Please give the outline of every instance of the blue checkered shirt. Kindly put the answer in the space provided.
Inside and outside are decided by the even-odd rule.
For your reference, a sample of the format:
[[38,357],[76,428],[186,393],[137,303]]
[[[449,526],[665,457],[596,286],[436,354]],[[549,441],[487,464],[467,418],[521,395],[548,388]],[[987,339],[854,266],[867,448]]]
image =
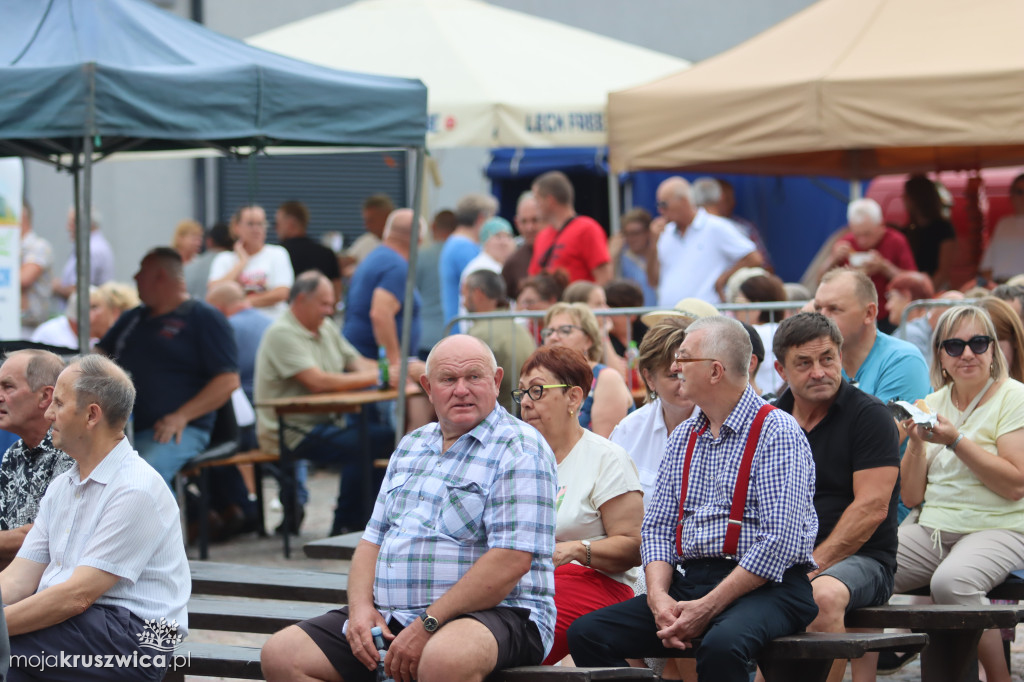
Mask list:
[[485,552],[494,547],[532,553],[531,568],[500,605],[528,609],[547,651],[552,646],[555,621],[553,554],[554,550],[556,473],[555,457],[540,433],[497,406],[481,423],[442,453],[443,439],[437,423],[429,424],[404,437],[392,457],[363,539],[380,546],[374,582],[374,600],[381,613],[406,625],[451,588]]
[[[641,553],[644,565],[656,560],[675,564],[696,559],[725,557],[723,547],[734,487],[748,432],[758,409],[765,403],[748,387],[723,425],[716,440],[708,429],[698,437],[692,458],[683,520],[682,557],[676,553],[676,535],[685,451],[690,434],[708,424],[703,412],[679,425],[670,437],[658,476],[655,493],[643,520]],[[766,417],[752,464],[748,492],[736,557],[741,567],[765,579],[778,582],[789,567],[802,564],[813,566],[812,552],[818,525],[813,503],[815,472],[811,451],[805,435],[791,415],[775,409]]]

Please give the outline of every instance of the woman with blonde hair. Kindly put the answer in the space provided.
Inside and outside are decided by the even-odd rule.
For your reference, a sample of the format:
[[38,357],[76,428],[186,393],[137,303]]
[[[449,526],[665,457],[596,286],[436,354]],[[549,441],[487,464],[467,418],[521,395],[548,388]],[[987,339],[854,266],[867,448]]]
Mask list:
[[634,407],[633,399],[621,374],[600,362],[603,355],[603,341],[596,317],[584,303],[557,303],[548,309],[541,332],[542,343],[547,346],[564,346],[576,350],[586,358],[593,372],[591,387],[580,407],[578,417],[581,426],[607,438],[615,427]]
[[199,254],[202,248],[204,232],[202,226],[194,220],[188,219],[179,222],[175,229],[171,245],[182,257],[183,265],[188,263]]
[[[909,420],[903,423],[910,437],[901,465],[901,496],[906,507],[922,506],[917,522],[900,525],[895,592],[904,592],[928,585],[935,603],[975,607],[984,604],[987,592],[1005,580],[1009,573],[1024,564],[1024,385],[1008,376],[1006,359],[996,340],[996,331],[988,314],[979,306],[963,305],[949,309],[939,318],[932,339],[931,384],[940,388],[924,399],[929,410],[938,416],[935,426],[920,426]],[[999,631],[988,630],[979,639],[978,656],[989,682],[1010,682]]]

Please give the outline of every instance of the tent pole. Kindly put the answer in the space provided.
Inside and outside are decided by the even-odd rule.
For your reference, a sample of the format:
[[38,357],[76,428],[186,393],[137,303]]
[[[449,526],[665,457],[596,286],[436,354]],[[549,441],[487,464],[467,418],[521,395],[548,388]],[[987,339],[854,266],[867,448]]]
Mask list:
[[93,148],[93,138],[87,134],[84,138],[82,169],[82,184],[80,200],[81,210],[76,213],[77,222],[76,239],[77,265],[77,282],[76,289],[78,293],[78,338],[80,353],[89,353],[91,333],[89,313],[90,307],[91,262],[90,239],[92,224],[91,207]]
[[863,190],[862,181],[859,179],[851,179],[849,186],[849,200],[854,201],[863,197]]
[[404,435],[406,416],[406,386],[408,379],[408,358],[419,349],[410,349],[412,321],[415,291],[415,281],[420,233],[420,220],[422,208],[422,187],[425,150],[423,146],[408,149],[406,153],[407,164],[415,168],[412,208],[413,212],[409,251],[408,270],[403,307],[402,327],[400,343],[401,361],[399,370],[398,397],[396,408],[396,432],[395,437],[396,447]]
[[617,173],[609,169],[608,178],[609,210],[609,226],[610,234],[614,235],[619,233],[621,229],[620,220],[621,211],[620,206],[620,187]]

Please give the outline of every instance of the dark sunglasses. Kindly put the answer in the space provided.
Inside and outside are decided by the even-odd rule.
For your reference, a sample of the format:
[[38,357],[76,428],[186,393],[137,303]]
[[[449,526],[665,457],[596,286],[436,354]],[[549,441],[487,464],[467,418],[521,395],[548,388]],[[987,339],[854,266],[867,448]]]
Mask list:
[[980,355],[985,353],[989,348],[994,339],[986,335],[977,335],[966,341],[961,339],[956,338],[946,339],[939,344],[942,349],[951,357],[960,357],[963,353],[966,347],[969,347],[974,355]]

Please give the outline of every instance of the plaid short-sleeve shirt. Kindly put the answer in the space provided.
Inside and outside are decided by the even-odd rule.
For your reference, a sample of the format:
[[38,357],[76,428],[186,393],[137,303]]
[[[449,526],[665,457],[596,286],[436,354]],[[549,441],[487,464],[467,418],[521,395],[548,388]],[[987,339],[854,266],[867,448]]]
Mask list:
[[438,424],[432,423],[405,436],[392,458],[363,539],[380,546],[373,591],[376,605],[385,617],[394,617],[405,626],[412,622],[425,608],[448,591],[486,551],[495,547],[532,553],[531,568],[500,605],[528,609],[547,649],[552,645],[555,620],[553,554],[554,548],[556,472],[554,455],[539,432],[510,415],[498,405],[482,422],[442,453],[443,439]]

